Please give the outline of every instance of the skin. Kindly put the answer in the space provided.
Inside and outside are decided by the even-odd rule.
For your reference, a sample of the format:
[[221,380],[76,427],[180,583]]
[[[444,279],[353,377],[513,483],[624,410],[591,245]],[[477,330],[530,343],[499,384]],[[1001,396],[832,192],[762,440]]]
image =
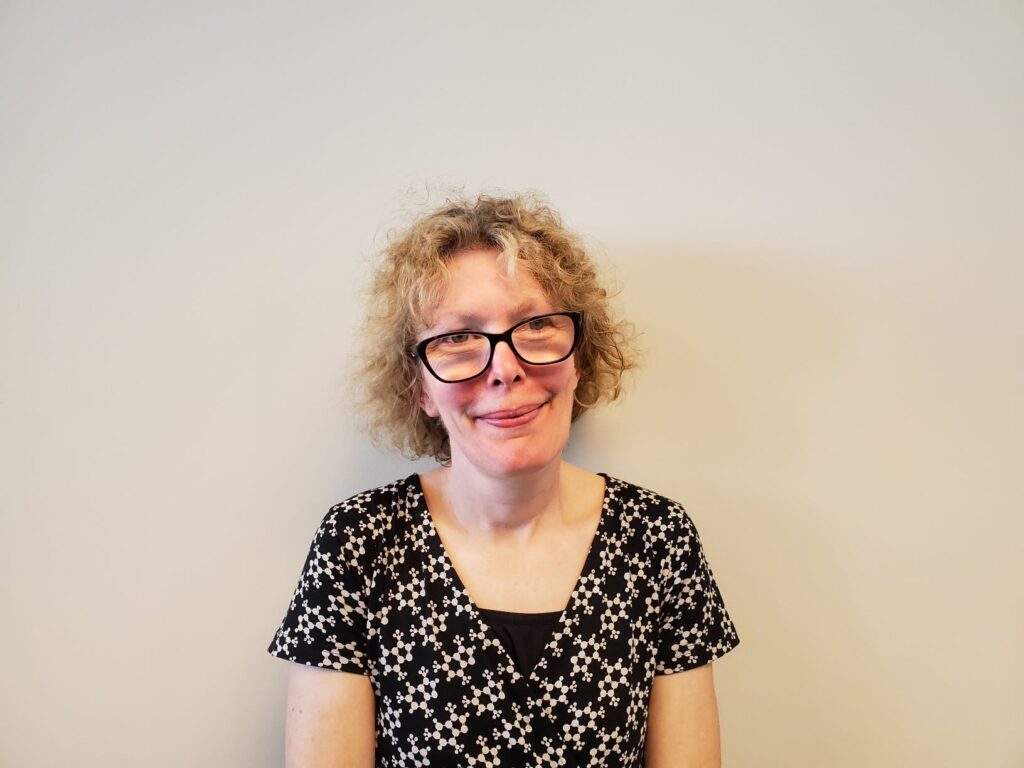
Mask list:
[[[576,486],[586,483],[581,471],[563,474],[562,452],[568,440],[574,394],[579,378],[573,358],[553,365],[531,366],[521,362],[504,342],[497,345],[489,368],[475,379],[455,384],[442,383],[421,368],[423,391],[420,404],[427,415],[442,420],[450,439],[452,463],[422,477],[430,499],[432,493],[458,527],[469,532],[482,544],[524,544],[544,529],[554,527],[554,521],[572,516],[566,504]],[[467,328],[499,333],[523,319],[561,309],[553,306],[536,281],[521,270],[511,279],[498,264],[496,251],[470,250],[454,255],[449,263],[450,286],[444,299],[435,311],[433,323],[420,334],[420,338]],[[520,426],[504,426],[490,414],[530,405],[538,407],[531,421]]]
[[721,768],[719,719],[713,675],[713,665],[709,663],[699,668],[673,674],[655,676],[648,708],[648,721],[645,745],[645,768]]
[[375,745],[375,698],[368,676],[290,663],[289,669],[285,734],[285,768],[373,768]]
[[[561,460],[569,437],[573,397],[579,378],[573,358],[548,366],[530,366],[520,361],[506,343],[498,343],[489,369],[470,381],[451,384],[438,381],[421,366],[423,412],[442,421],[450,438],[452,463],[420,476],[430,513],[447,552],[476,606],[519,612],[562,611],[574,587],[600,516],[604,479]],[[373,764],[374,701],[367,677],[293,665],[288,691],[287,768],[367,768]],[[500,332],[529,317],[557,311],[535,280],[523,271],[509,278],[493,250],[473,249],[454,254],[449,263],[450,287],[421,338],[462,330]],[[655,678],[649,705],[645,768],[703,768],[720,765],[717,709],[711,665],[694,670]],[[501,413],[535,405],[528,419],[508,420]]]

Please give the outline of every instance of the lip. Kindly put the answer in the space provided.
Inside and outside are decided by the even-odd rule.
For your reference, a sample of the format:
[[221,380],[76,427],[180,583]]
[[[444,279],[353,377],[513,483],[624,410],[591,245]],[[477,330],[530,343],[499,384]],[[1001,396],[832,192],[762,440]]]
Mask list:
[[480,421],[495,427],[504,428],[516,427],[529,423],[539,414],[540,410],[546,403],[540,403],[512,409],[500,410],[486,413],[476,417]]

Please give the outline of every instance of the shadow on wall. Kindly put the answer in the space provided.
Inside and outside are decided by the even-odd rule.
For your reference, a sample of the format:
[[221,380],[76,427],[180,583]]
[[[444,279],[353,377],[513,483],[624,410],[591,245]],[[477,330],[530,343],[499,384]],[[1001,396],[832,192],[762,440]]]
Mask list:
[[708,556],[743,642],[717,666],[726,756],[737,765],[866,765],[894,735],[886,732],[898,718],[875,675],[879,631],[858,601],[857,565],[838,557],[834,516],[844,513],[819,502],[806,481],[815,464],[835,453],[837,439],[814,415],[823,406],[844,409],[836,394],[856,397],[856,393],[835,385],[857,336],[849,326],[866,297],[852,280],[821,263],[762,253],[710,253],[684,247],[608,247],[615,254],[622,312],[638,327],[644,358],[620,404],[585,415],[574,428],[568,459],[636,482],[681,501],[696,522]]
[[[850,445],[847,415],[871,408],[847,380],[851,360],[857,364],[862,332],[856,325],[874,305],[868,285],[822,263],[773,254],[710,253],[683,247],[612,247],[623,290],[618,305],[640,332],[644,358],[621,402],[586,415],[574,427],[567,459],[642,485],[681,501],[693,517],[743,643],[717,667],[727,759],[738,765],[772,764],[850,766],[871,764],[879,746],[899,741],[899,690],[884,676],[887,627],[872,616],[871,592],[861,581],[870,553],[854,559],[842,534],[849,521],[851,491],[863,492],[864,478],[844,460],[861,449],[858,434]],[[433,467],[431,460],[411,461],[372,449],[366,441],[350,441],[338,469],[347,489],[340,497]]]
[[[768,252],[712,252],[691,246],[610,246],[623,291],[617,302],[641,332],[646,356],[619,403],[588,414],[574,426],[567,459],[647,487],[682,502],[694,519],[743,643],[717,667],[726,762],[737,765],[858,766],[996,764],[976,757],[981,749],[996,759],[1014,733],[1020,696],[1011,673],[1019,620],[1005,606],[1019,604],[1006,591],[1017,588],[1020,517],[1006,478],[1019,476],[1018,341],[1000,317],[1017,311],[1000,292],[995,303],[973,302],[966,313],[949,311],[974,273],[933,275],[909,257],[904,264],[852,262]],[[338,446],[335,500],[433,466],[375,450],[367,440],[346,435],[318,452],[323,456]],[[303,549],[326,507],[289,527]],[[971,674],[951,674],[951,661],[970,659]],[[298,574],[299,555],[289,553],[288,582]],[[950,606],[969,606],[972,621],[960,621]],[[274,602],[271,619],[277,621],[283,596]],[[337,401],[352,405],[339,382]],[[947,736],[971,732],[973,741]]]

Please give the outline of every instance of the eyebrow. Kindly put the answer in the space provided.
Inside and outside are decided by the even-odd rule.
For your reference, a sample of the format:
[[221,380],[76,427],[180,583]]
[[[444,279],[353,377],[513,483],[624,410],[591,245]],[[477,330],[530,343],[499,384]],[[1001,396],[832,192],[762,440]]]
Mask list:
[[[432,328],[439,328],[446,325],[478,325],[487,320],[485,316],[470,312],[466,313],[453,312],[439,315],[432,324]],[[513,317],[526,316],[538,312],[538,304],[536,300],[530,299],[519,303],[511,312]]]

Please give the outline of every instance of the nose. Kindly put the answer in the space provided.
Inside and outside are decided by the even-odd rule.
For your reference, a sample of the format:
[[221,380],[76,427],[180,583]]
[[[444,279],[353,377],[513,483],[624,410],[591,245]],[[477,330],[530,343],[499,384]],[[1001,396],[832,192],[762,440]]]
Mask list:
[[490,365],[487,372],[487,380],[490,385],[508,384],[523,378],[525,374],[521,362],[506,342],[500,340],[495,347]]

